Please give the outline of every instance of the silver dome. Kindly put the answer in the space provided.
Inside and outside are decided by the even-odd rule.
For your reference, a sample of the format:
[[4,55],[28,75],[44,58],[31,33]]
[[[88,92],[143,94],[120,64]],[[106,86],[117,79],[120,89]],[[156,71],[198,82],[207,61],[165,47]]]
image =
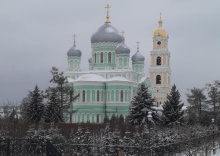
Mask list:
[[106,23],[100,27],[92,36],[91,39],[91,43],[106,42],[116,42],[120,43],[122,42],[122,38],[117,29],[116,29],[108,23]]
[[71,47],[67,53],[68,56],[72,56],[81,57],[82,54],[80,50],[78,48],[77,50],[75,46],[74,46],[72,47]]
[[87,60],[89,61],[87,62],[92,63],[92,57]]
[[130,50],[127,46],[127,44],[126,46],[124,42],[121,43],[121,44],[117,46],[115,51],[117,55],[118,54],[130,54]]
[[132,59],[131,57],[132,62],[144,61],[145,60],[144,56],[139,53],[141,52],[136,52],[132,57]]

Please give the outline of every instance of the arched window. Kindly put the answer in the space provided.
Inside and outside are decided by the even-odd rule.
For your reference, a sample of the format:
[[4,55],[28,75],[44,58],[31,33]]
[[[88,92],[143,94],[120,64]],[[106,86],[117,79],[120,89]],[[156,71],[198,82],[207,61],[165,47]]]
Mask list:
[[72,71],[73,67],[73,60],[71,60],[70,63],[70,68]]
[[100,56],[101,54],[100,58],[100,62],[103,63],[103,52],[101,52]]
[[108,55],[108,63],[111,63],[111,52],[109,52]]
[[97,114],[96,117],[96,122],[99,123],[99,114]]
[[82,102],[85,102],[85,90],[83,90],[82,95]]
[[95,52],[94,57],[95,61],[94,61],[96,64],[96,57],[97,57]]
[[161,77],[162,76],[158,75],[156,77],[156,84],[161,84]]
[[122,64],[122,58],[119,58],[119,65],[121,68]]
[[121,90],[120,93],[120,101],[123,102],[123,90]]
[[127,66],[127,60],[128,59],[124,58],[124,66]]
[[99,101],[100,95],[99,89],[97,92],[97,101]]
[[157,57],[157,61],[156,59],[157,62],[157,65],[161,65],[161,57]]

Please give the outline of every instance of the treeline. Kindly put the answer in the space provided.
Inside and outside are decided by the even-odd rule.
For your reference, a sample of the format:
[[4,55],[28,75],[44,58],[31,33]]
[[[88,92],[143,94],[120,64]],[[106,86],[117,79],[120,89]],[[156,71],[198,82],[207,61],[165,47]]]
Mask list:
[[131,124],[141,126],[145,124],[151,124],[159,126],[171,126],[189,124],[191,125],[196,124],[200,124],[204,126],[207,126],[211,124],[215,124],[220,125],[220,118],[219,114],[220,110],[220,81],[215,80],[214,83],[208,84],[205,85],[205,88],[201,89],[198,88],[188,89],[188,93],[186,93],[187,99],[189,105],[183,109],[184,104],[181,102],[180,98],[181,96],[175,85],[173,85],[170,92],[167,96],[167,100],[162,104],[162,109],[158,111],[158,107],[155,107],[155,99],[150,96],[152,95],[148,92],[148,88],[143,84],[140,85],[139,89],[131,102],[130,110],[129,115],[127,121]]
[[[130,105],[129,114],[125,120],[121,114],[121,116],[117,116],[113,114],[110,119],[106,115],[104,119],[104,123],[113,123],[111,124],[126,123],[132,125],[136,125],[142,128],[144,125],[161,127],[172,127],[176,125],[182,125],[189,124],[187,125],[200,124],[203,126],[209,126],[213,117],[215,124],[220,125],[219,113],[220,109],[219,105],[220,101],[220,81],[215,80],[214,83],[206,84],[204,88],[196,88],[188,89],[188,93],[186,93],[188,103],[191,104],[186,108],[180,100],[181,96],[176,86],[177,85],[173,85],[170,92],[167,96],[167,100],[163,103],[161,108],[156,107],[155,103],[156,103],[155,99],[152,96],[148,89],[144,84],[140,84],[139,88],[136,94],[133,98]],[[36,85],[33,91],[29,91],[28,95],[22,101],[20,108],[21,120],[35,125],[36,131],[41,123],[52,123],[56,127],[58,123],[64,123],[64,113],[68,113],[68,109],[70,106],[79,95],[75,95],[73,87],[67,80],[64,76],[63,72],[59,72],[59,70],[54,66],[51,71],[52,77],[50,81],[53,85],[53,87],[49,87],[44,91],[40,90],[38,86]],[[10,118],[15,118],[16,111],[13,112],[15,113],[11,113]]]
[[72,86],[68,83],[67,79],[64,77],[63,72],[59,72],[58,68],[54,67],[51,69],[52,79],[49,81],[54,84],[52,85],[55,87],[49,87],[44,91],[40,90],[38,86],[36,85],[33,91],[29,91],[28,95],[22,100],[21,107],[21,114],[22,118],[25,122],[34,124],[36,131],[38,128],[40,123],[52,123],[55,128],[57,124],[61,122],[64,122],[64,113],[65,113],[69,112],[67,110],[75,99],[80,95],[74,95],[74,91]]

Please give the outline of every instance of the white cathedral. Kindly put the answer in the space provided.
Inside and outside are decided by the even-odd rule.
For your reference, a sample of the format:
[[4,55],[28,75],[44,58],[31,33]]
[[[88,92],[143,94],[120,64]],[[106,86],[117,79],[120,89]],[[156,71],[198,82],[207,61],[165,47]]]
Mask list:
[[[111,117],[114,113],[117,117],[121,115],[125,118],[128,115],[130,102],[136,94],[139,84],[144,83],[155,98],[158,106],[166,100],[166,96],[169,92],[171,87],[170,82],[171,71],[170,68],[170,53],[168,50],[168,36],[166,32],[162,27],[163,22],[160,17],[159,22],[158,20],[159,26],[153,33],[153,50],[150,52],[151,62],[149,69],[149,75],[147,78],[144,73],[145,69],[145,51],[144,53],[139,50],[139,46],[138,44],[136,52],[130,59],[130,48],[126,45],[124,35],[119,33],[117,29],[111,25],[109,14],[109,5],[106,6],[107,12],[106,21],[91,37],[91,57],[88,61],[89,67],[89,71],[81,71],[80,65],[81,63],[82,52],[76,47],[75,36],[74,39],[74,44],[67,53],[68,69],[65,71],[65,75],[68,79],[69,83],[71,83],[74,89],[75,93],[80,95],[76,101],[71,106],[68,111],[71,115],[67,117],[67,121],[75,123],[83,122],[98,123],[102,123],[105,116]],[[129,66],[131,60],[132,67]]]

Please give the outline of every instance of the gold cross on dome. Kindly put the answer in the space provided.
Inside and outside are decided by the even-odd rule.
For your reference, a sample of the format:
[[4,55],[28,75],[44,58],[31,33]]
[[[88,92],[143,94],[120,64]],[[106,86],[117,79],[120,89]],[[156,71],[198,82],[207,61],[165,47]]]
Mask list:
[[106,8],[106,15],[107,13],[106,18],[106,23],[110,23],[109,18],[110,18],[109,14],[109,10],[111,7],[108,3],[105,8]]
[[73,36],[74,48],[76,45],[76,37],[77,37],[75,33]]

